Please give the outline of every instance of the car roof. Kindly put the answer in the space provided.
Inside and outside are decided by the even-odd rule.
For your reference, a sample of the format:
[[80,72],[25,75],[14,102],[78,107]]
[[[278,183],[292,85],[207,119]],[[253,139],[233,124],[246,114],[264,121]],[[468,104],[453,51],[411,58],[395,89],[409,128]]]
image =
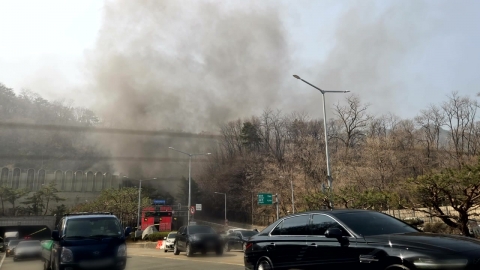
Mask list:
[[66,219],[80,219],[97,218],[111,218],[116,219],[116,216],[112,215],[102,214],[83,214],[81,215],[72,215],[66,216]]
[[337,216],[338,214],[355,213],[381,213],[381,212],[369,210],[359,209],[335,209],[331,210],[316,210],[304,212],[297,213],[286,216],[284,218],[291,217],[306,214],[328,214],[332,216]]

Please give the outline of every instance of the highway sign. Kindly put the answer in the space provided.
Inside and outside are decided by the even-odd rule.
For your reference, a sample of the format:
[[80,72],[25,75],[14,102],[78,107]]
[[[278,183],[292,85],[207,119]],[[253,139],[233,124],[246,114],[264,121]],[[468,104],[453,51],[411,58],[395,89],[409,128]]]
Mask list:
[[269,205],[273,204],[272,194],[268,193],[259,193],[258,196],[258,204],[261,205]]
[[165,200],[160,200],[154,199],[153,202],[154,205],[165,205]]
[[202,204],[196,204],[196,211],[201,211],[202,209]]
[[190,213],[193,214],[195,213],[195,206],[191,206],[190,209]]

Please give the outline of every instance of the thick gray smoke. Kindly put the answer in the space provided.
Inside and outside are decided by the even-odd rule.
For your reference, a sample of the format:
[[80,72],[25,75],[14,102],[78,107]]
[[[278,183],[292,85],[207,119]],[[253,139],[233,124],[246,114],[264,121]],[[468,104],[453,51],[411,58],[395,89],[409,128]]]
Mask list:
[[[285,68],[289,66],[289,47],[277,6],[258,6],[252,2],[242,1],[238,7],[233,8],[229,2],[187,1],[124,1],[106,2],[102,26],[95,49],[87,53],[87,71],[98,102],[95,110],[107,124],[117,127],[195,132],[207,131],[217,133],[219,124],[241,117],[248,117],[263,110],[266,105],[275,105],[282,85],[281,77],[286,75]],[[185,151],[197,152],[210,151],[211,142],[183,139],[123,137],[119,136],[105,142],[114,155],[160,156],[183,157],[167,150],[169,145]],[[169,165],[118,163],[116,169],[125,173],[144,175],[152,173],[151,165],[155,165],[154,171],[167,175],[178,167]],[[155,140],[155,148],[150,144]],[[186,167],[181,165],[183,172]]]
[[233,11],[227,2],[187,1],[116,1],[106,3],[103,24],[96,47],[88,56],[88,67],[98,99],[102,102],[96,109],[106,121],[110,121],[116,126],[159,129],[173,129],[194,132],[217,130],[219,124],[238,117],[248,116],[263,109],[266,104],[275,104],[282,85],[281,77],[285,76],[285,67],[289,66],[289,49],[285,32],[277,10],[274,6],[258,6],[244,1]]
[[[334,45],[321,63],[305,63],[312,68],[308,69],[291,60],[296,45],[286,28],[285,8],[276,1],[267,2],[263,1],[137,1],[121,0],[106,3],[102,27],[95,48],[87,54],[87,70],[97,103],[95,110],[109,126],[144,129],[169,129],[196,132],[206,131],[216,133],[219,125],[231,120],[258,114],[267,107],[284,109],[284,111],[303,110],[316,117],[321,117],[320,95],[313,89],[305,95],[299,95],[298,88],[310,87],[291,77],[297,73],[309,81],[325,89],[350,90],[381,111],[390,110],[404,85],[397,75],[396,68],[401,69],[409,49],[421,43],[430,29],[422,20],[424,9],[422,2],[411,2],[380,8],[371,2],[355,2],[339,19],[336,25],[312,26],[312,34],[320,34],[319,41],[335,41]],[[193,140],[155,138],[155,148],[146,142],[152,139],[126,138],[120,137],[108,139],[106,145],[116,155],[128,154],[141,156],[152,155],[181,157],[167,150],[168,146],[178,147],[186,151],[209,151],[210,144]],[[130,171],[134,168],[140,174],[146,174],[146,165],[117,164],[117,170]],[[159,166],[154,169],[167,175],[173,172],[171,166]],[[317,27],[333,30],[333,36],[323,37]],[[329,96],[329,107],[342,96]],[[326,51],[326,47],[319,44],[319,51]]]

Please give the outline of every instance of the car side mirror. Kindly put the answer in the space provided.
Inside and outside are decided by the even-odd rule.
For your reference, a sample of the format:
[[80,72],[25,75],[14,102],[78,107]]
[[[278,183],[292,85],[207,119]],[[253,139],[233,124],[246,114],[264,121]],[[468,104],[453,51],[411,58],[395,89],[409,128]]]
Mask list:
[[338,228],[329,228],[331,229],[327,229],[324,235],[325,235],[326,238],[337,238],[337,239],[341,238],[343,234],[341,230]]
[[130,227],[126,227],[125,230],[125,236],[129,236],[132,231],[132,228]]
[[53,230],[51,234],[51,236],[52,240],[57,241],[61,240],[60,239],[59,235],[59,231],[57,230]]
[[184,232],[182,232],[181,235],[186,235],[186,233]]

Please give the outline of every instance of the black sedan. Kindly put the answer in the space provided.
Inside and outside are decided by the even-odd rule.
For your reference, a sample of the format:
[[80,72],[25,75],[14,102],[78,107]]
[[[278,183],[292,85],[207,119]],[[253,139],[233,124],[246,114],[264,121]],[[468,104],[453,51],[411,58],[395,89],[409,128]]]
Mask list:
[[187,226],[181,227],[178,231],[174,241],[174,255],[179,255],[181,251],[185,252],[188,257],[192,256],[196,252],[200,252],[204,254],[210,251],[214,251],[218,255],[223,255],[223,241],[220,235],[216,233],[214,229],[208,226],[198,225],[191,225]]
[[363,210],[348,210],[341,210],[306,212],[285,217],[277,221],[249,240],[246,247],[244,258],[244,263],[246,269],[353,269],[405,270],[414,269],[480,269],[480,241],[472,238],[454,235],[448,235],[425,233],[395,218],[379,212]]
[[248,240],[249,239],[253,236],[259,233],[255,231],[245,230],[236,230],[227,235],[224,240],[225,241],[225,245],[224,247],[225,251],[229,251],[233,249],[237,249],[245,251],[246,244]]

